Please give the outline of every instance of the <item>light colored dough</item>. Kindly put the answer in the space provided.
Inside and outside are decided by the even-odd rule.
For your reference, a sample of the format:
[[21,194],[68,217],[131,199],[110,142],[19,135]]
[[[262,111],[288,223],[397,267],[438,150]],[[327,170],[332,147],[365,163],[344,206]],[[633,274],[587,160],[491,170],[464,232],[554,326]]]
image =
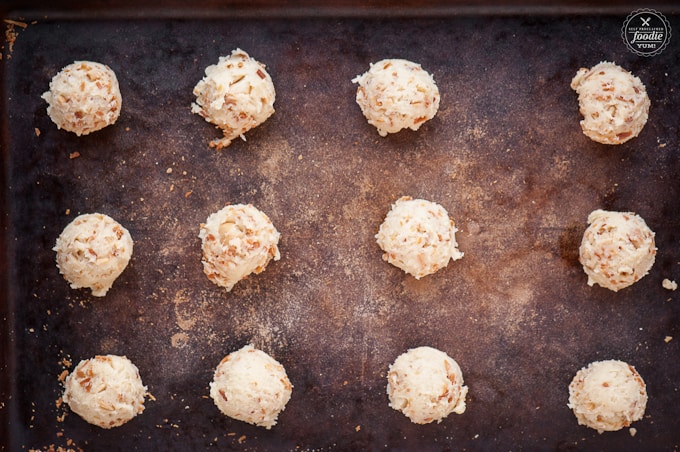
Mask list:
[[370,65],[370,69],[365,73],[354,78],[351,82],[358,83],[356,100],[368,122],[376,128],[381,136],[385,136],[389,133],[395,133],[406,128],[418,130],[423,123],[433,118],[438,111],[440,100],[439,91],[432,76],[416,63],[402,59],[386,59]]
[[375,237],[380,248],[384,251],[383,259],[418,279],[435,272],[448,265],[449,260],[457,260],[463,258],[463,253],[458,250],[455,236],[456,228],[454,222],[450,219],[446,210],[439,204],[430,201],[404,196],[395,202],[381,225],[378,233]]
[[240,137],[245,141],[245,133],[264,122],[274,113],[275,91],[273,82],[264,65],[251,57],[241,49],[234,49],[229,57],[220,57],[217,64],[208,66],[205,70],[205,76],[195,87],[193,91],[197,101],[192,104],[192,112],[200,115],[207,121],[222,129],[224,137],[211,141],[210,146],[219,149],[229,146],[234,138]]
[[91,288],[93,296],[104,297],[114,282],[127,266],[132,255],[133,249],[133,242],[128,230],[110,217],[103,214],[95,213],[79,215],[66,227],[58,238],[53,249],[57,254],[56,258],[57,266],[64,277],[74,289],[81,288]]
[[435,421],[440,422],[451,413],[462,414],[466,408],[465,400],[468,390],[464,384],[462,372],[457,362],[442,351],[429,347],[418,347],[407,351],[398,357],[390,367],[388,374],[387,392],[390,402],[390,407],[403,413],[415,424],[426,424]]
[[122,98],[117,78],[113,70],[107,66],[100,63],[89,61],[77,61],[65,67],[57,74],[52,79],[49,86],[50,90],[44,93],[41,97],[48,102],[47,113],[58,128],[75,133],[79,136],[88,134],[115,123],[120,114],[122,106]]
[[589,225],[584,234],[579,250],[579,259],[588,278],[588,285],[592,286],[596,283],[615,292],[631,285],[647,274],[653,265],[657,250],[655,245],[654,234],[642,218],[631,212],[620,212],[596,210],[589,215],[588,220]]
[[650,103],[645,87],[639,78],[614,63],[602,62],[590,69],[582,68],[577,72],[571,83],[571,87],[578,93],[580,111],[584,118],[580,123],[584,134],[596,142],[607,144],[620,144],[638,136],[647,121]]
[[616,360],[595,361],[578,371],[569,386],[569,400],[568,407],[572,409],[580,425],[584,425],[602,432],[619,430],[642,418],[644,414],[648,398],[645,383],[634,367],[624,362]]
[[76,367],[66,378],[64,382],[65,390],[62,398],[69,406],[71,410],[90,423],[106,429],[122,425],[144,411],[144,400],[147,393],[147,387],[143,385],[137,368],[126,356],[104,355],[81,361]]
[[205,223],[201,225],[199,236],[202,240],[202,261],[205,275],[214,283],[230,291],[237,282],[245,278],[252,273],[258,274],[264,271],[270,260],[280,260],[280,253],[277,245],[280,235],[267,215],[251,205],[238,204],[227,206],[209,216]]
[[216,368],[213,380],[210,384],[210,394],[214,402],[222,413],[232,418],[269,429],[276,424],[279,413],[284,410],[291,397],[293,388],[283,366],[268,354],[255,348],[251,344],[226,356]]

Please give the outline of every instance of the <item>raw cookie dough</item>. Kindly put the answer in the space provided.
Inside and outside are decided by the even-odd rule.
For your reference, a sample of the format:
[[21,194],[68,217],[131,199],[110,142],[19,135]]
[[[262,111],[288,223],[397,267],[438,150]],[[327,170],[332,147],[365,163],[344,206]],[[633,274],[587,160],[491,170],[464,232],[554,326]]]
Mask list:
[[647,120],[650,102],[644,85],[639,78],[614,63],[602,62],[590,69],[580,68],[571,82],[571,87],[578,93],[580,110],[584,118],[580,123],[584,134],[596,142],[607,144],[621,144],[639,135]]
[[424,70],[419,64],[402,59],[386,59],[370,65],[370,69],[365,73],[354,78],[351,82],[359,84],[356,95],[356,100],[368,122],[377,128],[379,134],[384,137],[389,133],[395,133],[405,128],[409,128],[415,131],[425,122],[433,118],[438,110],[440,99],[439,91],[432,76]]
[[457,260],[463,258],[463,253],[458,250],[455,236],[456,228],[454,222],[450,219],[446,210],[439,204],[429,201],[405,196],[397,200],[390,210],[376,235],[377,243],[384,252],[383,259],[418,279],[447,266],[450,259]]
[[61,69],[59,73],[54,76],[49,85],[50,90],[44,93],[41,97],[48,102],[47,113],[58,128],[75,133],[79,136],[88,134],[115,123],[120,114],[122,106],[122,99],[118,81],[112,69],[105,65],[96,62],[86,61],[77,61]]
[[646,386],[643,380],[634,367],[624,362],[616,360],[595,361],[578,371],[569,386],[569,398],[568,407],[572,409],[580,425],[584,425],[602,432],[619,430],[642,418],[646,409],[647,397]]
[[214,283],[230,291],[237,282],[245,278],[252,273],[260,274],[271,260],[280,260],[280,253],[277,245],[280,235],[266,214],[251,205],[238,204],[227,206],[209,216],[205,224],[201,224],[199,236],[202,240],[202,261],[205,275]]
[[654,234],[641,217],[631,212],[619,212],[596,210],[589,215],[588,220],[589,225],[584,234],[579,250],[579,260],[588,276],[588,285],[598,284],[615,292],[631,285],[647,274],[655,261],[656,250],[654,238]]
[[103,214],[96,213],[79,215],[66,227],[58,238],[53,249],[57,253],[56,260],[60,272],[73,288],[91,288],[93,296],[104,297],[113,283],[128,265],[133,251],[133,242],[128,230],[110,217]]
[[415,424],[426,424],[435,421],[439,422],[453,412],[461,415],[466,409],[465,399],[468,389],[464,384],[461,370],[456,361],[440,350],[425,346],[411,349],[399,356],[389,368],[387,390],[390,402],[390,407],[403,413]]
[[279,413],[284,410],[292,394],[292,386],[282,365],[269,355],[251,345],[247,345],[241,349],[226,356],[216,368],[213,380],[210,384],[210,394],[215,404],[222,413],[232,418],[269,429],[276,424]]
[[252,58],[244,51],[237,48],[227,57],[220,57],[217,64],[208,66],[205,70],[205,76],[194,88],[193,93],[196,97],[196,102],[192,104],[192,112],[200,115],[207,121],[222,129],[224,138],[213,140],[209,145],[219,150],[229,146],[234,138],[240,137],[245,140],[244,134],[251,129],[263,123],[274,113],[275,91],[273,83],[263,64]]
[[76,413],[87,422],[106,429],[122,425],[144,411],[144,400],[147,393],[147,387],[143,385],[137,367],[125,356],[105,355],[86,360],[82,360],[66,378],[64,382],[65,389],[62,400],[67,403],[72,411]]

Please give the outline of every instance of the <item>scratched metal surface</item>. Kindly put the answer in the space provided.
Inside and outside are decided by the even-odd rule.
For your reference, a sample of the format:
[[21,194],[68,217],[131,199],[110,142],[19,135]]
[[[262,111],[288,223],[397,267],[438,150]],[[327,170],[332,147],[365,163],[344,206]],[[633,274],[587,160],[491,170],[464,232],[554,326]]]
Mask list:
[[[18,35],[10,58],[3,58],[4,83],[3,154],[7,165],[5,259],[11,287],[3,297],[8,387],[0,412],[6,419],[5,447],[10,450],[72,444],[85,450],[268,450],[531,450],[678,449],[677,420],[680,416],[679,296],[661,287],[663,278],[680,280],[680,164],[678,160],[678,38],[659,56],[644,58],[630,54],[619,37],[623,16],[608,16],[288,17],[259,17],[233,19],[52,19],[40,16]],[[193,88],[207,66],[238,46],[266,64],[277,89],[274,117],[220,153],[207,146],[219,132],[190,111]],[[281,234],[281,260],[226,293],[202,275],[198,225],[225,203],[253,203],[269,215]],[[384,262],[373,237],[392,202],[404,194],[441,203],[456,222],[463,259],[419,282]],[[405,131],[382,139],[364,119],[354,101],[355,86],[349,81],[375,61],[393,56],[420,62],[434,77],[442,94],[440,113],[417,132]],[[656,233],[657,260],[649,276],[619,293],[588,287],[576,256],[588,213],[597,208],[637,211]],[[81,359],[104,353],[126,354],[137,366],[152,395],[144,413],[120,428],[102,431],[57,404],[62,388],[57,376]],[[652,101],[649,121],[639,137],[617,148],[594,143],[581,134],[576,94],[568,86],[577,68],[612,59],[643,80]],[[274,429],[266,430],[222,417],[207,395],[214,368],[224,355],[251,342],[283,363],[294,386],[293,396]],[[466,413],[420,427],[389,407],[385,389],[387,367],[403,351],[422,344],[440,348],[460,362],[469,391]],[[128,227],[136,244],[131,263],[104,299],[93,299],[86,290],[71,290],[56,270],[52,245],[64,226],[80,213],[104,212]],[[602,434],[578,425],[567,405],[567,384],[580,367],[600,359],[622,359],[636,366],[649,387],[646,417],[633,425],[638,430]],[[55,128],[40,97],[57,71],[78,58],[107,63],[118,75],[123,97],[122,115],[115,125],[82,138]],[[668,15],[673,29],[680,29],[677,15]]]

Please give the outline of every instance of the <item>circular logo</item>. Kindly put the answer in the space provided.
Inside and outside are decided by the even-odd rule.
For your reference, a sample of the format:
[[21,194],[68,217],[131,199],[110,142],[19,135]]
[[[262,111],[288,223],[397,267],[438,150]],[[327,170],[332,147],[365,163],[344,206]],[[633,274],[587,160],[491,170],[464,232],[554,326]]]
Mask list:
[[656,10],[650,9],[639,9],[629,14],[625,21],[621,30],[621,35],[627,47],[635,54],[646,57],[658,55],[664,50],[670,41],[671,35],[671,28],[669,23],[665,16]]

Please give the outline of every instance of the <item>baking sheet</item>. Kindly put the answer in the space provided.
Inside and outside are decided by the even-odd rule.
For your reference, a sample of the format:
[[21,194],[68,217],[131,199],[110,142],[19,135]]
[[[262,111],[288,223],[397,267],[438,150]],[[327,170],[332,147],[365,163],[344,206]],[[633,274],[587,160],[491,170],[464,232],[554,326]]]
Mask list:
[[[255,13],[232,19],[163,19],[26,17],[10,55],[5,47],[2,144],[6,173],[4,249],[7,290],[3,295],[4,385],[0,409],[5,450],[69,446],[89,450],[298,450],[529,450],[678,449],[679,390],[679,295],[661,287],[663,278],[680,279],[678,126],[677,39],[660,55],[646,59],[629,53],[619,35],[625,15],[452,15],[444,17],[260,17]],[[239,46],[267,65],[277,90],[276,114],[220,153],[207,146],[220,133],[190,110],[193,88],[207,66]],[[229,203],[252,203],[268,214],[281,234],[281,260],[226,293],[202,274],[198,228],[208,215]],[[441,203],[456,222],[463,259],[419,282],[384,262],[373,237],[393,201],[404,194]],[[438,115],[417,132],[405,131],[382,139],[365,120],[354,100],[356,86],[349,81],[377,60],[394,57],[417,61],[434,76],[443,97]],[[589,212],[597,208],[637,211],[656,233],[657,260],[649,276],[619,293],[586,286],[577,251]],[[616,148],[592,142],[580,132],[577,97],[568,85],[577,68],[613,59],[643,79],[652,102],[649,121],[638,138]],[[274,429],[266,430],[221,416],[207,394],[213,371],[223,356],[251,342],[283,363],[294,386],[293,396]],[[63,389],[57,377],[82,359],[105,353],[126,355],[135,363],[155,400],[147,401],[144,413],[120,428],[104,430],[91,426],[57,402]],[[469,390],[466,413],[420,427],[389,407],[385,387],[388,366],[402,352],[422,344],[439,348],[459,361]],[[80,213],[105,212],[129,229],[136,245],[131,263],[103,300],[69,288],[56,269],[52,247],[62,228]],[[567,386],[579,367],[601,359],[621,359],[635,365],[648,385],[649,403],[634,437],[629,430],[602,434],[578,425],[567,405]],[[123,97],[122,115],[115,125],[82,138],[55,128],[40,97],[57,71],[79,58],[107,63],[117,73]],[[666,13],[673,29],[680,29],[678,15]]]

